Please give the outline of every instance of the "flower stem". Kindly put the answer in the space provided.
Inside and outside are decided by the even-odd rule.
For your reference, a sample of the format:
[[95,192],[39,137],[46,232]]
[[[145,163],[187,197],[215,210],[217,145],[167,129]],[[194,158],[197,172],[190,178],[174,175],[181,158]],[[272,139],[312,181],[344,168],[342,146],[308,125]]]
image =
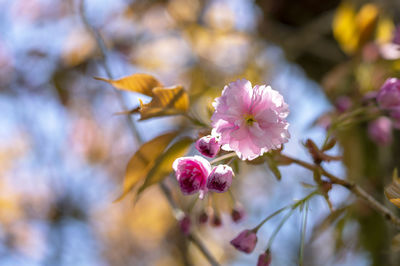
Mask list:
[[308,202],[305,202],[305,206],[304,207],[302,223],[301,236],[299,256],[299,266],[303,266],[304,265],[303,261],[304,253],[304,245],[306,228],[308,213]]
[[314,191],[302,199],[298,201],[293,204],[288,205],[276,211],[270,215],[260,222],[256,227],[251,230],[255,232],[256,232],[269,220],[275,216],[279,214],[283,211],[290,208],[293,210],[295,209],[302,204],[303,204],[307,201],[312,197],[317,194],[318,194],[318,190],[316,190]]
[[318,165],[313,164],[281,154],[280,155],[284,161],[285,160],[303,167],[309,170],[314,171],[319,169],[322,175],[330,179],[331,183],[334,184],[339,185],[344,187],[350,191],[358,197],[362,199],[372,208],[379,212],[397,228],[400,229],[400,218],[395,215],[395,214],[382,204],[375,199],[371,195],[358,185],[352,182],[345,180],[339,178],[325,170],[324,168]]
[[231,158],[236,156],[236,153],[234,152],[230,153],[229,153],[221,156],[211,161],[210,164],[214,164],[218,162],[223,161],[223,160]]

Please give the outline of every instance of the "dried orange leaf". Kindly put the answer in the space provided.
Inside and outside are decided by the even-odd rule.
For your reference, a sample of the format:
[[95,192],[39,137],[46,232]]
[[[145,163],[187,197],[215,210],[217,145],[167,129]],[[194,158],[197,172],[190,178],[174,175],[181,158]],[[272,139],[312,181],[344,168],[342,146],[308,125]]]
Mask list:
[[154,166],[157,159],[163,152],[170,142],[177,136],[178,132],[170,132],[157,137],[142,145],[139,149],[133,156],[130,160],[127,166],[123,188],[123,192],[121,196],[114,201],[118,201],[125,197],[134,187],[137,184],[145,178],[149,172]]
[[138,195],[150,186],[159,182],[163,180],[167,175],[171,173],[172,169],[172,165],[176,158],[186,155],[188,149],[193,142],[192,138],[186,137],[176,142],[170,146],[166,152],[157,159],[153,167],[149,172],[145,180],[144,184],[140,187],[138,191]]
[[140,103],[140,111],[141,116],[140,120],[148,119],[154,117],[171,115],[180,114],[186,112],[189,108],[189,98],[187,93],[182,86],[174,86],[176,87],[166,88],[158,87],[153,89],[153,97],[150,103],[146,104]]
[[386,196],[389,200],[391,202],[395,205],[400,208],[400,179],[397,174],[397,169],[395,169],[393,173],[393,179],[391,184],[386,187],[384,191]]
[[156,78],[151,75],[142,73],[138,73],[116,80],[111,80],[99,77],[95,77],[95,79],[107,82],[114,86],[116,88],[122,90],[130,91],[140,93],[149,96],[153,96],[152,90],[157,87],[162,87],[162,85]]

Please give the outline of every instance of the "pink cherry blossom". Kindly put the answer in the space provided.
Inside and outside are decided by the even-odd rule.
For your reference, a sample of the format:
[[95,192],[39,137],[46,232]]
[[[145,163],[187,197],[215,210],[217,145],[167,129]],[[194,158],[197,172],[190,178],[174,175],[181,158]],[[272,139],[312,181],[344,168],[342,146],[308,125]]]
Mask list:
[[176,176],[183,194],[188,195],[193,194],[200,191],[201,192],[200,196],[202,197],[207,189],[206,186],[207,179],[211,171],[211,166],[209,162],[205,159],[199,156],[195,156],[191,157],[181,157],[175,160],[173,164],[173,169],[175,170]]
[[249,80],[242,79],[231,83],[224,87],[221,97],[215,99],[213,103],[215,111],[211,119],[213,127],[212,135],[221,137],[219,142],[222,146],[222,149],[228,151],[235,151],[241,159],[245,159],[252,160],[270,150],[280,148],[282,144],[287,142],[290,136],[288,130],[289,123],[285,120],[289,112],[288,106],[284,101],[283,96],[269,86],[261,85],[252,86]]

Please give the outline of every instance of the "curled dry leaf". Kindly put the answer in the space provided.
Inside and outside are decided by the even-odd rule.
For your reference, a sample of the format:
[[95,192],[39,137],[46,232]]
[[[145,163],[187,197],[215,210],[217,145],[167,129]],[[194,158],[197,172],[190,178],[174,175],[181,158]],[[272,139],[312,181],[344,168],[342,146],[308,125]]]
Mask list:
[[97,77],[95,79],[107,82],[114,86],[116,88],[122,90],[140,93],[149,96],[153,96],[153,88],[160,87],[164,86],[153,76],[148,74],[141,73],[137,73],[117,80],[113,80]]
[[389,201],[395,205],[400,208],[400,178],[399,178],[397,173],[397,169],[395,169],[393,173],[393,179],[391,184],[386,187],[384,191],[386,196],[389,200]]
[[175,131],[173,132],[167,133],[157,137],[142,145],[139,149],[132,157],[129,162],[127,166],[124,182],[122,195],[114,201],[118,201],[125,197],[139,182],[143,181],[150,171],[154,166],[157,160],[164,150],[168,145],[179,133]]
[[184,113],[189,109],[189,98],[187,93],[182,86],[174,86],[176,87],[166,88],[158,87],[153,89],[153,97],[150,103],[146,104],[140,103],[140,107],[139,112],[141,116],[140,120],[143,120],[155,117],[172,115]]
[[140,120],[143,120],[155,117],[174,115],[185,113],[189,108],[189,96],[182,86],[165,87],[154,77],[148,74],[140,74],[135,74],[116,80],[112,80],[96,77],[95,79],[104,81],[109,83],[118,89],[140,93],[152,97],[152,100],[148,103],[143,103],[140,99],[140,106],[126,111],[120,112],[116,114],[126,114],[130,115],[136,113],[140,113]]

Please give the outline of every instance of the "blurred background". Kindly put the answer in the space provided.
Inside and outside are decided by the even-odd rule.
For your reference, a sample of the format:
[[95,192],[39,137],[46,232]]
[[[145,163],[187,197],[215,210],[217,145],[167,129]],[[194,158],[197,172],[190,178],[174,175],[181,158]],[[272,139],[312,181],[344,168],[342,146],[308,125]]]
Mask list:
[[[238,78],[246,78],[254,84],[269,84],[283,94],[292,111],[289,117],[291,139],[284,149],[285,153],[311,161],[302,144],[309,137],[319,144],[323,141],[331,116],[362,103],[363,99],[378,89],[387,77],[400,75],[400,53],[392,42],[400,13],[400,0],[367,1],[311,0],[203,0],[86,0],[0,0],[0,265],[208,265],[202,255],[181,233],[165,198],[156,185],[146,191],[134,207],[131,196],[112,204],[121,193],[126,164],[139,146],[134,137],[125,116],[114,114],[123,110],[113,87],[92,77],[106,77],[102,57],[95,38],[82,19],[84,15],[92,27],[101,34],[108,49],[105,60],[115,79],[138,72],[152,74],[166,85],[182,84],[196,101],[191,106],[204,121],[209,121],[210,104],[221,92],[224,85]],[[335,187],[329,192],[335,211],[333,216],[323,198],[315,198],[310,203],[305,250],[305,265],[397,265],[400,260],[392,241],[395,231],[380,215],[339,187]],[[310,190],[302,186],[300,182],[313,183],[312,173],[295,166],[281,168],[283,179],[278,182],[264,164],[255,166],[241,163],[232,188],[235,200],[245,208],[247,215],[240,224],[230,220],[230,207],[221,206],[222,226],[193,224],[194,230],[222,265],[254,265],[280,219],[273,219],[260,230],[258,246],[250,256],[235,251],[228,242],[243,229],[252,227],[275,210],[305,196]],[[388,207],[395,209],[384,197],[383,187],[390,182],[393,168],[400,165],[399,132],[391,132],[390,141],[383,144],[368,136],[368,122],[363,122],[338,132],[339,145],[332,150],[332,154],[343,154],[344,161],[326,164],[327,169],[341,177],[354,180]],[[301,213],[295,213],[278,235],[272,248],[273,265],[297,265],[300,241]],[[133,118],[142,140],[147,141],[186,122],[180,117],[157,118],[138,122],[135,114]],[[167,183],[174,192],[174,197],[183,209],[187,208],[190,197],[183,197],[171,178]],[[138,106],[138,97],[147,101],[147,97],[124,92],[123,99],[129,109]]]

